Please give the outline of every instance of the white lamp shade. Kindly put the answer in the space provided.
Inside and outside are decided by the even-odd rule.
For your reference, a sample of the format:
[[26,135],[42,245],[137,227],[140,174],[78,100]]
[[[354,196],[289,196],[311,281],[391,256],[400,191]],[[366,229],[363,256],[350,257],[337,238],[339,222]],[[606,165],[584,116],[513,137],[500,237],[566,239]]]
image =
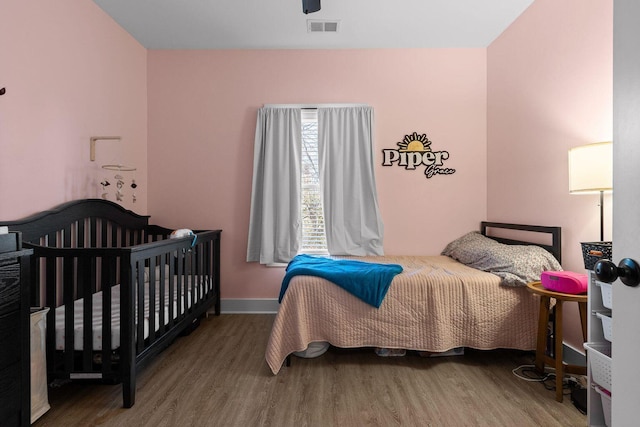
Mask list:
[[613,167],[613,151],[611,142],[602,142],[576,147],[569,150],[569,189],[570,193],[590,193],[612,190],[613,186],[613,175],[612,171]]

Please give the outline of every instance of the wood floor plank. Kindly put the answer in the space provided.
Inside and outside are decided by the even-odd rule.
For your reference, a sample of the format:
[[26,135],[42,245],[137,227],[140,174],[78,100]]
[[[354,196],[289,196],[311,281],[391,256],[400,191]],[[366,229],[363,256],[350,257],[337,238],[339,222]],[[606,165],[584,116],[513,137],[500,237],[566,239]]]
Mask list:
[[317,359],[293,359],[292,366],[283,368],[277,376],[272,375],[263,357],[274,315],[230,315],[206,318],[190,336],[179,338],[138,375],[135,406],[123,410],[120,385],[72,383],[48,390],[51,409],[34,426],[275,426],[536,426],[585,426],[587,418],[576,410],[567,396],[562,403],[556,402],[554,391],[548,390],[540,383],[523,381],[511,373],[519,365],[533,363],[533,353],[506,350],[488,351],[465,350],[464,356],[426,358],[409,351],[405,357],[377,357],[372,349],[333,349]]

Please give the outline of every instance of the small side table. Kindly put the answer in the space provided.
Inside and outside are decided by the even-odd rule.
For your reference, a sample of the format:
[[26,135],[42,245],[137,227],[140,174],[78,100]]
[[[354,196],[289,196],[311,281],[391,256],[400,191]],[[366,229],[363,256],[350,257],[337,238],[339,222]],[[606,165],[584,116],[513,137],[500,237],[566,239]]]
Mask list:
[[[563,302],[578,302],[582,329],[583,341],[587,340],[587,294],[567,294],[545,289],[539,281],[530,283],[527,286],[530,291],[540,296],[540,306],[535,364],[536,371],[543,373],[546,364],[554,367],[556,376],[556,400],[561,403],[563,399],[563,379],[565,373],[572,373],[580,375],[586,375],[586,367],[563,363],[563,341],[562,337],[563,307]],[[554,326],[555,346],[552,357],[546,354],[547,346],[547,329],[552,297],[555,301],[555,317]]]

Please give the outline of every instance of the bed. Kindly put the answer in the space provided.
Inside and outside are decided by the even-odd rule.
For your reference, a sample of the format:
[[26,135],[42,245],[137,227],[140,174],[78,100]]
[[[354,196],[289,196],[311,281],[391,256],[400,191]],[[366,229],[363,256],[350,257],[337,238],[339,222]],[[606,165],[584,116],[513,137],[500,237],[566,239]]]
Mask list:
[[203,230],[184,237],[173,238],[171,229],[149,224],[149,217],[136,214],[115,203],[101,199],[85,199],[69,202],[21,220],[0,223],[22,233],[23,245],[34,250],[31,262],[31,306],[47,308],[46,349],[48,382],[75,380],[98,380],[108,383],[122,383],[123,406],[129,408],[135,404],[136,373],[181,334],[189,333],[207,313],[220,314],[220,246],[221,230]]
[[[365,302],[348,291],[321,277],[301,275],[290,278],[272,327],[266,351],[266,361],[273,374],[277,374],[286,360],[288,365],[292,353],[303,352],[315,343],[326,343],[343,348],[371,347],[385,349],[407,349],[433,353],[441,353],[464,347],[484,350],[500,348],[531,350],[536,348],[539,301],[524,285],[527,281],[538,279],[541,271],[561,269],[561,229],[557,227],[482,222],[480,231],[467,233],[449,244],[440,256],[345,257],[371,263],[402,265],[403,271],[394,277],[379,308]],[[504,263],[511,264],[514,259],[516,272],[505,270]],[[516,238],[497,237],[514,234]]]

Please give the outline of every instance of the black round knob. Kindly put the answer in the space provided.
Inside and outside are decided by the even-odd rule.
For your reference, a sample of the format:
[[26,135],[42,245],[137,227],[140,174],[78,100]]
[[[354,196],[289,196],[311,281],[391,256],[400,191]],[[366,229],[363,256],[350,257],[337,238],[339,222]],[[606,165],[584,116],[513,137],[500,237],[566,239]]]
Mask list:
[[593,268],[593,270],[598,280],[603,282],[610,283],[614,282],[618,277],[617,268],[613,262],[609,260],[604,259],[596,262]]
[[597,279],[603,282],[612,283],[618,278],[620,278],[621,282],[626,285],[632,287],[638,286],[640,283],[640,265],[634,260],[630,258],[625,258],[620,261],[617,267],[609,260],[599,260],[594,266],[593,270],[596,275]]
[[625,258],[620,261],[618,267],[618,271],[622,270],[625,273],[623,274],[619,272],[620,280],[626,285],[632,287],[638,286],[640,283],[640,265],[634,260],[630,258]]

